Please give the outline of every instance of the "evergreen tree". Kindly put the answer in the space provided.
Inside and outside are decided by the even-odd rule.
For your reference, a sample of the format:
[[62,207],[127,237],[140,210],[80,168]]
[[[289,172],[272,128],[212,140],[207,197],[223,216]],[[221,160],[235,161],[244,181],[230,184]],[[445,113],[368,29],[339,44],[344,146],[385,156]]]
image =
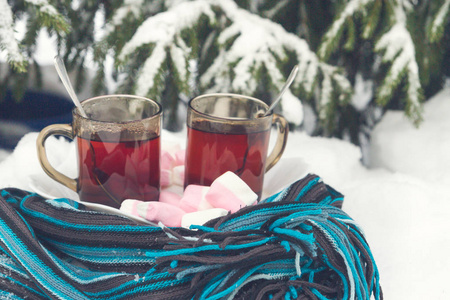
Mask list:
[[[441,88],[448,73],[450,40],[449,21],[450,0],[417,1],[401,0],[283,0],[279,1],[259,0],[196,0],[192,1],[170,0],[143,0],[105,1],[79,0],[77,7],[70,1],[10,1],[9,8],[5,0],[0,0],[0,5],[9,9],[7,18],[1,18],[0,25],[1,49],[7,53],[13,72],[24,71],[26,61],[32,60],[33,40],[39,28],[45,27],[58,37],[59,49],[69,68],[77,68],[80,85],[84,77],[83,68],[87,53],[91,50],[97,67],[94,83],[94,94],[121,92],[147,96],[162,103],[165,112],[166,128],[176,130],[180,128],[186,101],[199,94],[209,92],[233,92],[256,96],[269,103],[278,92],[293,66],[298,63],[300,71],[289,92],[283,98],[280,108],[291,124],[292,128],[304,127],[309,133],[347,138],[358,144],[363,132],[368,132],[385,108],[402,109],[416,126],[422,121],[422,102]],[[12,30],[15,21],[24,14],[35,20],[35,27],[28,26],[27,39],[11,42]],[[117,83],[116,90],[107,90],[105,65],[111,57],[114,62],[113,78]],[[313,111],[317,119],[315,126],[300,125],[303,117],[302,104]],[[364,103],[357,104],[354,93],[364,85],[371,89]],[[55,8],[58,13],[45,17],[54,21],[45,23],[37,20],[44,15],[42,3]],[[100,39],[94,25],[95,17],[103,17],[104,26]]]
[[[7,86],[12,86],[17,99],[21,98],[26,89],[28,77],[28,69],[30,64],[37,66],[33,54],[36,44],[38,33],[42,28],[46,28],[49,34],[58,34],[62,36],[69,31],[70,26],[61,13],[59,13],[57,8],[45,0],[33,1],[34,0],[19,1],[15,1],[10,4],[5,0],[0,0],[0,51],[5,52],[10,67],[6,72],[5,76],[0,76],[4,78],[0,85],[0,100],[2,99]],[[20,41],[15,37],[15,30],[14,26],[19,19],[25,20],[27,29],[26,33]],[[36,68],[37,72],[37,80],[39,86],[39,68]]]

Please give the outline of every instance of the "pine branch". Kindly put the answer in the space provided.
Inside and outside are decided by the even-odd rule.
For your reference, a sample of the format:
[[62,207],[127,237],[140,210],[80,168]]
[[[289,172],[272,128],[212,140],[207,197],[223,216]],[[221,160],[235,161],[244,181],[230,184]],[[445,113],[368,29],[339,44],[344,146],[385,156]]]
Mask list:
[[276,15],[285,7],[286,7],[291,0],[281,0],[277,1],[271,1],[269,2],[270,4],[277,3],[268,9],[264,10],[263,16],[266,18],[271,19]]
[[368,39],[372,37],[374,34],[378,25],[380,19],[380,15],[382,7],[382,0],[375,0],[370,9],[369,12],[364,19],[364,29],[362,35],[363,39]]
[[378,89],[376,102],[380,105],[384,105],[391,100],[395,90],[404,78],[406,81],[406,105],[405,112],[408,117],[412,120],[414,124],[418,125],[422,119],[421,114],[422,110],[421,103],[423,100],[423,93],[419,76],[419,69],[415,54],[415,47],[411,36],[406,27],[406,15],[402,6],[397,3],[394,9],[396,23],[388,32],[383,35],[377,43],[375,49],[378,52],[382,53],[382,58],[384,63],[390,63],[389,71],[382,84]]
[[142,67],[139,72],[136,83],[135,87],[135,93],[139,95],[146,95],[150,97],[156,97],[160,98],[161,92],[164,86],[162,76],[163,78],[164,71],[167,71],[167,67],[166,63],[168,58],[166,49],[161,45],[156,44],[152,51],[152,55],[148,58],[144,59],[144,63]]
[[356,34],[355,24],[353,20],[350,17],[349,20],[347,23],[347,33],[348,37],[344,47],[347,51],[351,51],[353,50],[355,46]]
[[[201,92],[231,92],[254,95],[260,91],[262,79],[267,78],[264,89],[273,93],[278,93],[293,65],[298,62],[300,70],[292,89],[309,98],[317,86],[323,98],[332,103],[332,107],[346,103],[351,93],[351,86],[340,70],[320,61],[305,41],[294,34],[289,33],[280,25],[239,8],[233,1],[198,0],[169,6],[168,10],[147,18],[140,24],[131,38],[122,46],[114,48],[116,64],[121,69],[122,78],[121,90],[147,96],[165,103],[170,106],[171,113],[174,113],[173,100],[161,97],[165,86],[170,84],[180,93],[190,97],[197,89]],[[125,23],[133,23],[141,17],[132,7],[126,11],[119,8],[109,25],[108,34],[102,41],[111,47],[123,41],[111,38],[121,36],[121,29]],[[292,116],[290,122],[298,125],[302,118],[300,114],[296,117]],[[330,82],[331,92],[321,91],[328,86],[325,82],[321,81],[325,79]],[[209,29],[206,35],[199,33],[206,23]],[[295,107],[293,94],[289,101],[289,108]],[[301,102],[297,98],[298,108],[294,111],[301,111]],[[106,55],[106,50],[98,50],[100,56]],[[105,73],[100,67],[99,76]]]
[[330,76],[330,72],[324,72],[324,79],[322,80],[322,84],[321,91],[318,103],[319,116],[318,117],[328,130],[332,127],[330,116],[334,110],[334,103],[331,101],[332,97],[332,81]]
[[366,6],[372,3],[374,0],[350,0],[345,6],[342,11],[337,16],[333,23],[324,36],[321,44],[318,51],[318,55],[321,59],[326,61],[334,51],[338,49],[339,42],[341,38],[346,24],[348,24],[357,13],[363,13]]
[[[353,33],[349,27],[357,16],[361,15],[364,25],[361,37],[365,39],[373,38],[378,32],[383,32],[374,49],[377,53],[381,53],[383,63],[389,65],[389,70],[377,90],[376,103],[383,106],[392,100],[395,91],[401,86],[405,85],[405,94],[404,98],[406,115],[412,120],[414,124],[419,124],[421,120],[421,103],[423,99],[423,93],[420,81],[418,63],[415,56],[415,46],[411,36],[406,26],[407,14],[413,12],[414,6],[409,0],[396,0],[388,1],[350,0],[344,7],[324,36],[323,41],[318,52],[319,56],[324,59],[328,59],[333,52],[337,50],[342,36],[343,27],[347,26],[347,32],[349,36]],[[379,24],[381,13],[386,13],[391,19],[385,24]],[[331,106],[321,97],[321,108]],[[326,109],[323,113],[319,115],[320,119],[325,120],[327,111],[331,111]],[[344,46],[345,48],[351,41],[351,36]]]
[[450,10],[450,0],[446,0],[442,5],[435,16],[433,21],[428,32],[428,38],[430,42],[435,43],[441,40],[444,34],[444,32],[445,26],[448,21]]
[[38,19],[35,15],[30,15],[26,21],[26,31],[24,36],[21,42],[22,46],[27,50],[28,54],[30,58],[36,47],[37,39],[39,32],[41,28],[40,23]]
[[[196,1],[188,3],[183,3],[173,7],[166,11],[149,18],[143,22],[131,39],[127,42],[121,50],[117,58],[120,65],[126,65],[128,61],[138,49],[146,45],[152,45],[151,51],[146,54],[146,58],[142,62],[142,66],[139,70],[139,75],[136,82],[135,89],[136,93],[142,95],[146,95],[159,98],[162,96],[157,94],[164,86],[164,82],[161,82],[161,78],[165,71],[170,71],[173,80],[176,84],[179,91],[184,93],[189,94],[189,82],[191,81],[190,72],[188,72],[189,60],[199,55],[194,55],[193,50],[198,49],[198,37],[186,32],[192,32],[192,28],[196,28],[200,22],[205,20],[210,23],[215,22],[215,14],[210,5],[206,5],[206,1]],[[170,64],[171,70],[167,69]],[[169,57],[172,63],[169,64]]]
[[41,26],[43,26],[55,31],[60,34],[63,34],[69,32],[70,26],[65,20],[63,16],[59,13],[53,5],[49,4],[47,0],[38,0],[40,1],[32,0],[25,0],[26,4],[35,9],[35,12],[38,17],[40,21]]
[[321,85],[320,94],[316,105],[317,107],[319,120],[325,130],[325,134],[328,135],[332,132],[336,125],[335,122],[337,121],[336,110],[337,106],[344,106],[349,103],[353,90],[350,83],[345,76],[343,76],[336,67],[321,63],[320,66],[320,74],[323,79]]
[[[283,47],[282,40],[286,33],[282,27],[258,16],[236,7],[221,5],[224,13],[231,25],[222,30],[217,40],[220,51],[213,63],[200,78],[201,87],[209,86],[208,91],[222,91],[231,90],[238,93],[253,95],[258,87],[258,74],[263,66],[268,72],[268,76],[273,86],[279,89],[284,82],[284,78],[277,65],[276,57],[286,57]],[[291,38],[296,37],[292,34]]]
[[[320,61],[316,55],[310,49],[306,41],[293,34],[286,32],[281,26],[277,24],[241,9],[232,10],[228,7],[224,7],[225,15],[229,18],[232,25],[222,31],[218,38],[218,44],[221,49],[213,64],[201,77],[201,84],[208,87],[208,91],[230,91],[254,95],[258,86],[258,73],[264,70],[270,81],[270,87],[265,87],[277,93],[287,78],[282,73],[282,66],[286,66],[291,57],[299,66],[299,71],[296,79],[293,84],[293,89],[300,93],[309,98],[313,93],[315,86],[319,87],[321,97],[317,105],[319,110],[328,106],[325,102],[333,104],[329,107],[343,104],[348,100],[351,93],[351,86],[347,79],[339,73],[338,69]],[[296,124],[301,121],[302,115],[295,117],[290,113],[283,110],[283,114],[289,117],[289,122]],[[321,120],[325,120],[332,113],[332,109],[327,111]],[[342,91],[343,97],[339,98],[337,90]],[[293,101],[290,101],[290,110],[294,107]],[[230,40],[232,41],[230,47],[225,47]],[[301,102],[297,99],[298,106],[301,107]]]
[[7,59],[10,66],[17,72],[25,72],[27,64],[27,58],[23,54],[20,49],[19,41],[15,38],[14,33],[14,24],[12,11],[9,5],[6,0],[0,0],[0,50],[6,51]]
[[[14,35],[14,25],[15,25],[11,8],[6,0],[0,0],[0,50],[6,51],[8,63],[16,74],[27,71],[28,61],[28,56],[30,56],[34,50],[34,46],[36,42],[37,33],[42,27],[46,27],[59,33],[63,33],[68,32],[69,26],[62,16],[58,13],[56,9],[45,0],[35,1],[29,0],[25,1],[27,5],[35,9],[31,12],[33,13],[27,12],[30,16],[28,23],[29,27],[22,42],[17,40]],[[23,47],[29,52],[27,57],[22,51]]]

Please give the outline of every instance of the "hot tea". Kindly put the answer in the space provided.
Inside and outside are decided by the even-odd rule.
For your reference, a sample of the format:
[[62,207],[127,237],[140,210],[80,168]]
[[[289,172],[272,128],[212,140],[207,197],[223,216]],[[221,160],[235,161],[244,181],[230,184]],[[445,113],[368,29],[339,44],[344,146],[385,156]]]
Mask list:
[[232,171],[245,181],[254,192],[260,197],[262,192],[263,181],[270,131],[268,130],[264,131],[238,134],[228,134],[202,131],[188,127],[188,140],[186,161],[190,162],[186,166],[185,186],[192,184],[196,184],[209,186],[215,179],[227,171]]
[[79,194],[82,199],[119,208],[122,201],[126,199],[151,200],[157,201],[159,197],[160,167],[159,163],[160,147],[160,137],[149,140],[121,141],[119,136],[114,140],[110,134],[110,140],[90,140],[78,137],[79,167],[80,172],[78,182]]
[[[78,193],[80,200],[86,202],[93,202],[119,208],[124,199],[134,199],[146,201],[158,201],[160,185],[160,140],[162,107],[156,102],[147,98],[131,95],[105,95],[84,100],[81,104],[86,114],[84,117],[76,107],[72,110],[73,120],[72,124],[56,124],[48,126],[41,131],[37,139],[37,147],[39,160],[43,169],[51,178]],[[68,177],[57,170],[50,164],[45,151],[45,140],[52,135],[62,135],[77,141],[79,175],[76,179]]]
[[[263,186],[264,174],[278,162],[284,150],[288,132],[286,119],[271,112],[266,115],[268,105],[256,98],[235,94],[223,94],[219,93],[203,95],[190,100],[188,104],[187,123],[188,131],[187,140],[185,170],[185,187],[190,184],[196,184],[209,186],[217,178],[228,171],[235,172],[261,199]],[[279,125],[277,140],[271,154],[267,155],[271,128],[273,124]]]

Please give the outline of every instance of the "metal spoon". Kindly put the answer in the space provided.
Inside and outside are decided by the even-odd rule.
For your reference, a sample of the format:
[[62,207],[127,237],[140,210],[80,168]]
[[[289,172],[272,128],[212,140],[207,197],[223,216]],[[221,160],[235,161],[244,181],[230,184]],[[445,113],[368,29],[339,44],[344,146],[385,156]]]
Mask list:
[[294,80],[298,72],[298,65],[295,65],[290,74],[286,82],[280,92],[277,98],[273,102],[263,116],[266,116],[271,112],[281,99],[281,98],[286,91],[290,86]]
[[54,57],[54,61],[55,67],[59,76],[69,95],[76,106],[79,110],[81,114],[84,118],[88,118],[87,115],[82,107],[80,102],[77,97],[75,92],[70,82],[70,80],[66,69],[63,61],[58,55]]

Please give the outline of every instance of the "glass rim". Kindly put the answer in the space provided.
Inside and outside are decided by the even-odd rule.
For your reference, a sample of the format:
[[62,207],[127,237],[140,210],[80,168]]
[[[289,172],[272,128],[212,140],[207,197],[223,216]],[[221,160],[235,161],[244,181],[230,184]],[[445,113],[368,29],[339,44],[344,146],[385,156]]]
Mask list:
[[225,121],[250,122],[254,122],[258,120],[262,120],[272,117],[273,112],[271,112],[266,116],[251,118],[243,118],[221,117],[217,116],[199,111],[192,106],[192,103],[197,100],[200,100],[204,98],[218,97],[241,98],[259,103],[265,108],[265,112],[267,112],[269,105],[257,98],[240,94],[230,93],[212,93],[200,95],[189,100],[188,104],[188,108],[198,114],[205,117],[219,121]]
[[161,104],[156,101],[146,97],[134,95],[126,94],[112,94],[106,95],[97,96],[85,99],[81,103],[82,107],[84,103],[87,102],[95,101],[107,98],[129,98],[142,100],[152,103],[156,105],[158,109],[153,115],[146,118],[135,120],[125,121],[121,122],[117,122],[98,120],[87,118],[81,115],[79,110],[76,105],[72,110],[73,115],[75,115],[79,118],[85,121],[95,122],[99,123],[108,124],[129,124],[137,122],[140,122],[158,117],[162,114],[162,108]]

